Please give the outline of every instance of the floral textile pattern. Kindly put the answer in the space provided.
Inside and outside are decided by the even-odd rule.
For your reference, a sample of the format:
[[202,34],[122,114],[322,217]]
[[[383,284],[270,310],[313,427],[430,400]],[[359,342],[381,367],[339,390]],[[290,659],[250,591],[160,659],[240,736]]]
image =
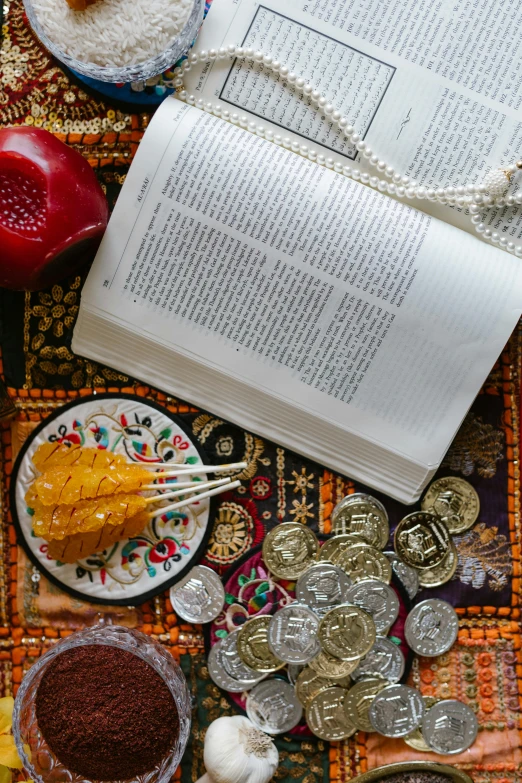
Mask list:
[[498,463],[504,458],[505,438],[503,431],[494,428],[491,424],[484,422],[481,417],[470,412],[464,421],[443,462],[442,466],[466,476],[470,476],[476,471],[480,477],[490,478],[495,475]]
[[463,535],[455,538],[455,544],[458,550],[459,561],[457,571],[457,577],[465,584],[470,584],[476,589],[480,589],[487,582],[488,587],[494,591],[500,591],[506,586],[513,571],[513,566],[510,545],[505,535],[498,534],[498,527],[487,527],[485,523],[479,523]]

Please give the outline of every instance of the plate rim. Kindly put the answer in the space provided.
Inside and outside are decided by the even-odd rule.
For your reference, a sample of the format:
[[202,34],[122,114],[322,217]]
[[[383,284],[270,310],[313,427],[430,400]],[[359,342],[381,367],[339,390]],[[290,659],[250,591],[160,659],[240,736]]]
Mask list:
[[148,405],[172,420],[190,439],[204,463],[208,462],[208,456],[202,447],[194,442],[194,435],[180,417],[153,400],[133,394],[113,392],[104,392],[79,397],[55,409],[35,427],[23,444],[13,464],[9,492],[9,506],[18,544],[22,547],[30,562],[53,584],[76,599],[93,604],[109,606],[124,606],[133,608],[141,605],[157,595],[168,590],[187,574],[193,566],[199,562],[206,548],[212,529],[212,518],[216,516],[217,498],[210,497],[208,523],[200,543],[192,558],[176,575],[144,593],[126,598],[112,599],[89,595],[74,588],[61,581],[45,567],[28,546],[18,515],[16,503],[16,489],[18,473],[22,462],[33,440],[51,422],[64,412],[86,402],[113,399],[124,399]]

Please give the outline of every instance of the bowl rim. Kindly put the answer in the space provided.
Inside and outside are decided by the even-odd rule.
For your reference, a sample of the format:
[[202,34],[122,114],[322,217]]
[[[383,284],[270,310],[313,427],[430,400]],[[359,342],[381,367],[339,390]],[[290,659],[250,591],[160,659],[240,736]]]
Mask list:
[[455,783],[473,783],[472,778],[465,772],[450,765],[438,762],[423,760],[413,760],[409,761],[397,762],[378,767],[363,773],[351,779],[350,783],[377,783],[377,781],[381,781],[394,774],[406,772],[424,771],[438,773],[446,776]]
[[[29,772],[32,779],[40,783],[45,783],[44,779],[35,768],[23,742],[20,729],[21,710],[24,697],[36,677],[47,664],[63,652],[76,647],[97,645],[124,648],[113,639],[87,638],[90,632],[101,630],[123,632],[132,636],[159,650],[162,655],[170,655],[174,668],[179,670],[182,677],[182,686],[183,694],[176,694],[155,664],[145,657],[143,653],[137,650],[129,651],[149,664],[164,681],[172,695],[178,714],[180,729],[178,740],[182,737],[182,742],[175,748],[169,752],[168,756],[177,757],[176,766],[178,766],[185,751],[189,739],[192,720],[190,709],[191,697],[187,682],[180,666],[171,654],[161,645],[156,640],[139,630],[118,625],[102,620],[93,625],[79,630],[60,640],[46,651],[31,667],[25,674],[15,697],[12,720],[12,731],[18,753],[23,764],[23,768]],[[184,696],[189,707],[188,715],[180,715],[180,703]],[[87,637],[78,641],[78,637],[83,635]],[[128,783],[123,779],[120,783]]]
[[123,83],[144,80],[158,75],[168,68],[165,64],[165,59],[168,58],[171,66],[181,57],[185,48],[190,48],[190,43],[179,52],[177,44],[189,28],[194,27],[194,39],[203,19],[204,14],[205,0],[191,0],[192,7],[180,32],[163,51],[141,62],[122,66],[102,66],[86,61],[79,60],[65,52],[60,46],[50,39],[44,29],[34,8],[32,0],[23,0],[23,5],[33,32],[39,40],[51,54],[71,70],[91,78],[110,83]]

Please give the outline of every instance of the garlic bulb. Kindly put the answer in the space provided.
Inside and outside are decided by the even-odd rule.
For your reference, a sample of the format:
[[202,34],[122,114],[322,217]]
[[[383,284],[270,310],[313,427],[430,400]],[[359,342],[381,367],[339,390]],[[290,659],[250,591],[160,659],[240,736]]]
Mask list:
[[277,768],[279,757],[278,752],[270,737],[256,728],[248,718],[240,716],[218,718],[208,727],[204,744],[204,760],[207,773],[197,783],[269,783]]

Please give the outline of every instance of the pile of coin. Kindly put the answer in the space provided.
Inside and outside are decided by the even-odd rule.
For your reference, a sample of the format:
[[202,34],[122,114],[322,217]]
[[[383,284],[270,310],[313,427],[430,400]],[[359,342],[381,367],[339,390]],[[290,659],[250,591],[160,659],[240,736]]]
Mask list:
[[[260,614],[212,646],[208,661],[209,674],[217,685],[231,692],[246,693],[246,712],[255,725],[270,735],[290,731],[305,717],[310,730],[322,739],[333,741],[347,738],[358,730],[375,731],[389,737],[402,737],[415,749],[448,754],[463,752],[474,740],[478,729],[474,712],[460,701],[424,698],[415,689],[400,683],[406,665],[399,645],[387,635],[399,612],[399,599],[390,584],[393,570],[413,598],[420,586],[436,586],[450,579],[456,567],[456,551],[450,535],[468,529],[478,515],[478,498],[468,483],[452,477],[434,482],[422,500],[422,510],[406,516],[396,528],[394,552],[383,552],[389,538],[388,516],[383,505],[369,494],[357,493],[344,498],[331,513],[334,535],[321,546],[312,530],[298,523],[282,523],[268,533],[263,543],[263,561],[274,579],[295,581],[295,601],[282,606],[272,615]],[[406,618],[405,637],[410,648],[420,656],[438,656],[448,651],[457,638],[458,618],[450,604],[437,598],[419,602]]]

